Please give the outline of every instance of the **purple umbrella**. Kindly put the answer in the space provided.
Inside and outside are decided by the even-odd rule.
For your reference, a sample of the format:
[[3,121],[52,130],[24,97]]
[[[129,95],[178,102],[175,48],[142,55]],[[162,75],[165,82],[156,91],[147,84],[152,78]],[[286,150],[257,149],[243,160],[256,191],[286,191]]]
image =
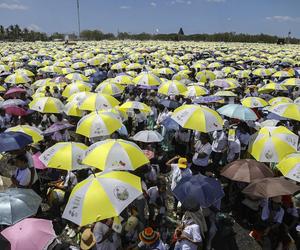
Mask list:
[[50,135],[54,133],[62,130],[71,128],[75,127],[74,125],[64,122],[60,122],[62,123],[55,123],[48,128],[43,132],[43,136],[44,134],[45,136]]

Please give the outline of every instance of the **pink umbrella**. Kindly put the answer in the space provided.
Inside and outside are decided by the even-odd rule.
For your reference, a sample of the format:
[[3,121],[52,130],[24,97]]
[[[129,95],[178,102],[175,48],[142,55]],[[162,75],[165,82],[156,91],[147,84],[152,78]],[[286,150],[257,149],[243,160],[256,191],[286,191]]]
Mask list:
[[10,242],[11,246],[11,250],[37,250],[46,249],[54,240],[57,237],[53,228],[52,221],[43,219],[28,218],[19,222],[14,225],[9,227],[0,233]]
[[23,88],[18,87],[14,87],[10,89],[5,93],[4,97],[15,97],[22,93],[26,93],[26,90]]
[[41,152],[38,152],[33,155],[32,156],[33,164],[36,169],[38,169],[43,170],[47,168],[40,160],[39,157],[41,154]]
[[27,110],[24,109],[20,107],[16,106],[13,106],[5,108],[5,112],[8,114],[15,116],[24,116],[28,115],[28,114]]

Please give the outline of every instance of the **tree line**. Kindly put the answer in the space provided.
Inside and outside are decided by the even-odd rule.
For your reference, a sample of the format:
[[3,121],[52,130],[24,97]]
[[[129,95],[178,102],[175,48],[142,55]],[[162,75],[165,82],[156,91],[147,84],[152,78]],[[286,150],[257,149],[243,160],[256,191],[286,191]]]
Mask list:
[[[258,34],[254,35],[241,33],[229,32],[218,33],[210,34],[197,34],[185,35],[183,32],[166,34],[153,34],[145,33],[133,34],[125,32],[119,32],[116,36],[112,33],[105,33],[99,30],[83,30],[80,35],[81,40],[95,41],[104,40],[117,40],[115,39],[123,40],[127,39],[134,40],[152,40],[175,41],[194,41],[227,42],[239,42],[262,43],[276,43],[280,37],[271,35],[263,34]],[[30,30],[27,28],[20,28],[20,26],[16,24],[17,25],[11,25],[7,27],[0,25],[0,40],[5,41],[52,41],[56,39],[63,40],[66,34],[59,33],[57,32],[50,35],[42,32]],[[300,39],[294,38],[289,38],[287,42],[294,44],[300,44]],[[76,34],[69,34],[69,39],[73,40],[77,39]]]

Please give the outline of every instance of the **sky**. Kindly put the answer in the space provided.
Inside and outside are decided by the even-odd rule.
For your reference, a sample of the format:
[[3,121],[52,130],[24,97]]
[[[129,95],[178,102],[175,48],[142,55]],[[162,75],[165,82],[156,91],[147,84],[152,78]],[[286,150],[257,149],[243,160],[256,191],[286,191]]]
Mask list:
[[[186,34],[205,33],[228,32],[246,33],[255,34],[264,33],[273,35],[286,36],[290,30],[293,37],[300,38],[300,0],[79,0],[80,4],[80,10],[81,30],[88,29],[98,29],[104,32],[111,32],[115,34],[118,32],[141,33],[139,32],[156,33],[177,33],[181,26]],[[0,24],[7,26],[11,24],[16,24],[37,31],[45,32],[49,34],[56,32],[67,33],[78,32],[76,0],[0,0]]]

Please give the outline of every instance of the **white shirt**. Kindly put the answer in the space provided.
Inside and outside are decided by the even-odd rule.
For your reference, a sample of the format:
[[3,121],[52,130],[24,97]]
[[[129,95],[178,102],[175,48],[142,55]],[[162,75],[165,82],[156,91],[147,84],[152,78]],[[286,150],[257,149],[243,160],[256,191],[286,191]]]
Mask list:
[[229,163],[232,162],[235,156],[235,154],[240,154],[241,148],[240,142],[238,138],[236,138],[235,141],[228,141],[228,145],[227,160]]
[[108,232],[109,228],[107,225],[101,222],[97,222],[94,227],[93,233],[95,237],[97,243],[96,244],[96,249],[99,250],[108,250],[117,249],[118,245],[119,247],[119,242],[116,241],[114,235],[116,234],[113,232],[111,233],[113,234],[102,242],[100,241],[102,240],[104,235]]
[[[196,152],[193,157],[192,160],[194,164],[198,166],[202,166],[204,167],[208,165],[209,158],[212,151],[212,147],[210,143],[202,144],[201,141],[198,141],[195,146],[195,150]],[[200,154],[202,153],[206,154],[206,157],[202,158],[199,158],[198,155]]]
[[193,241],[193,242],[186,240],[182,240],[176,243],[175,248],[175,250],[196,250],[198,249],[198,245],[194,243],[192,243],[195,242],[201,243],[202,242],[202,238],[200,233],[200,229],[199,225],[195,224],[193,224],[185,227],[182,233],[182,235],[192,240]]
[[192,172],[189,168],[183,169],[181,170],[178,166],[178,164],[171,164],[172,171],[172,175],[171,190],[174,190],[178,183],[183,177],[187,177],[192,176]]
[[219,153],[221,153],[225,151],[228,143],[228,139],[226,133],[223,131],[214,131],[213,134],[213,140],[214,138],[212,145],[212,151]]

